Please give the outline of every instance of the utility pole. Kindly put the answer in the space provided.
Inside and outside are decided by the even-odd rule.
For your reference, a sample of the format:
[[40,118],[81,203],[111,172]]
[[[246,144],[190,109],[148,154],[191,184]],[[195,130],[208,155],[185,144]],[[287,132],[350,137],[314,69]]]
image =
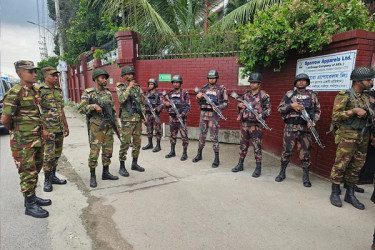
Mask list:
[[[57,27],[58,33],[57,31],[58,36],[59,46],[60,57],[64,58],[64,47],[62,34],[61,27],[62,27],[61,22],[60,11],[59,4],[59,0],[55,0],[55,5],[56,17]],[[67,103],[68,103],[69,99],[68,90],[67,78],[66,67],[66,63],[64,61],[60,61],[59,59],[59,63],[62,77],[62,86],[64,102]],[[61,65],[64,65],[65,67],[61,68]]]

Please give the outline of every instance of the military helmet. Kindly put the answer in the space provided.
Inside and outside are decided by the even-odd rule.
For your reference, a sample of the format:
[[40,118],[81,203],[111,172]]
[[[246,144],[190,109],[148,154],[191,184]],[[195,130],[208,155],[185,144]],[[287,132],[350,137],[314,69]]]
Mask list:
[[209,70],[209,71],[207,75],[207,79],[218,79],[219,77],[218,71],[216,70]]
[[96,78],[101,75],[105,75],[107,80],[109,77],[109,75],[107,71],[103,69],[99,68],[98,68],[94,70],[92,74],[92,78],[94,82]]
[[176,82],[181,82],[179,83],[183,84],[183,80],[181,76],[179,75],[174,75],[171,80],[171,83]]
[[257,72],[252,73],[249,77],[248,82],[255,82],[262,83],[262,78],[263,80],[262,74]]
[[153,83],[155,88],[159,87],[158,86],[158,82],[155,78],[151,78],[148,80],[148,84],[151,83]]
[[350,76],[350,80],[355,81],[359,81],[372,79],[375,77],[375,73],[373,69],[371,67],[367,67],[361,66],[362,67],[358,67],[353,70]]
[[299,74],[295,77],[294,82],[294,86],[295,86],[297,81],[302,80],[306,80],[307,82],[307,86],[311,85],[310,84],[310,79],[308,75],[304,73],[300,73],[302,74]]
[[135,74],[135,71],[133,67],[131,66],[124,66],[121,70],[121,76],[124,76],[126,74]]

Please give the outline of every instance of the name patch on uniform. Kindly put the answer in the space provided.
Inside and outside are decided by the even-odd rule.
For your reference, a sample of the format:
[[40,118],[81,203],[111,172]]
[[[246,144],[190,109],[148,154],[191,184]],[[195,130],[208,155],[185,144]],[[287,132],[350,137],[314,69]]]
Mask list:
[[54,95],[53,94],[49,94],[48,96],[47,94],[47,98],[54,98]]
[[22,98],[24,99],[22,100],[26,100],[26,101],[30,100],[34,100],[34,97],[32,96],[26,96]]

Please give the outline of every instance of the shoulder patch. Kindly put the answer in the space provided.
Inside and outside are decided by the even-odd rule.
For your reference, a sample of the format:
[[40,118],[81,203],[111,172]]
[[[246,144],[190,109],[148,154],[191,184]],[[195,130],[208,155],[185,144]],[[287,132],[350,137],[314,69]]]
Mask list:
[[17,84],[11,88],[10,91],[17,93],[21,91],[22,87],[20,84]]
[[120,85],[124,85],[125,84],[121,82],[117,82],[116,85],[118,88]]
[[344,90],[341,91],[340,90],[338,94],[343,95],[344,95],[348,92]]
[[287,92],[286,93],[285,95],[289,98],[291,98],[292,94],[293,96],[294,91],[292,90],[291,90]]
[[96,89],[94,88],[88,88],[85,90],[87,93],[92,92]]

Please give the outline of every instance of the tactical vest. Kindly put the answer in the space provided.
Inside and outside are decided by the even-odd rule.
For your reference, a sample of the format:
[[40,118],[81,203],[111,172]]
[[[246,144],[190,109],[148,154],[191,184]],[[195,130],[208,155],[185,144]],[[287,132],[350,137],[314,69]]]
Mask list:
[[[159,104],[160,106],[160,99],[158,94],[160,93],[158,91],[154,91],[156,92],[152,94],[149,90],[149,92],[147,92],[147,96],[153,108],[156,108]],[[145,108],[147,113],[151,113],[151,111],[149,109],[148,105],[145,105]]]
[[[371,110],[370,102],[366,95],[363,94],[364,100],[365,98],[365,103],[361,102],[363,101],[358,101],[355,93],[353,89],[352,89],[345,91],[348,96],[348,100],[346,105],[345,110],[350,110],[351,102],[353,101],[355,108],[360,108],[364,109],[368,111]],[[340,122],[339,124],[349,129],[354,130],[361,130],[365,127],[367,118],[361,118],[356,115],[354,115],[350,117],[350,118]]]
[[[251,93],[251,91],[247,92],[243,95],[243,99],[246,101],[260,114],[263,112],[262,101],[263,97],[265,96],[265,92],[262,90],[261,90],[256,94],[255,98]],[[257,121],[257,120],[254,114],[251,112],[245,109],[242,109],[240,113],[240,120],[243,121]]]
[[[184,105],[184,103],[183,96],[185,92],[181,91],[183,90],[181,88],[180,90],[176,92],[175,90],[170,91],[168,94],[171,101],[173,101],[173,102],[180,113],[181,113],[182,109]],[[168,107],[168,113],[173,116],[175,115],[175,113],[172,107]]]
[[[213,102],[215,105],[219,105],[221,100],[220,99],[221,94],[222,96],[222,91],[223,85],[216,86],[216,87],[212,89],[210,88],[210,84],[207,84],[202,87],[201,92],[206,94]],[[207,102],[205,98],[202,98],[199,102],[200,108],[201,110],[205,110],[212,111],[212,108],[210,104],[208,103]]]

